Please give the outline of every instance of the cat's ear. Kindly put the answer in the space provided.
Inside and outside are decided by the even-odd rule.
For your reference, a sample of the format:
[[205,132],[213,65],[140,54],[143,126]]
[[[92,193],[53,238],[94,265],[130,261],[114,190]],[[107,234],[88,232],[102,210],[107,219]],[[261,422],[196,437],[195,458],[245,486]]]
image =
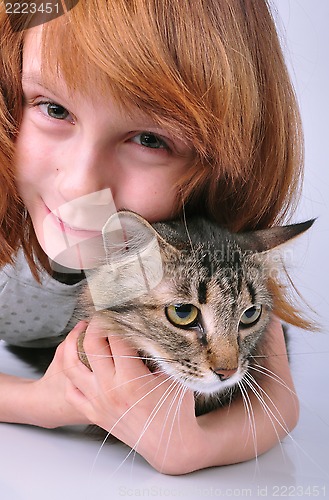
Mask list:
[[135,256],[149,248],[153,247],[157,241],[157,234],[153,227],[143,218],[134,212],[123,210],[115,213],[111,216],[102,228],[102,232],[103,240],[107,261],[114,261],[129,258],[129,256]]
[[251,232],[237,234],[237,242],[242,249],[248,251],[260,253],[266,252],[279,246],[298,236],[308,230],[314,224],[315,218],[307,221],[299,223],[283,226],[277,226],[262,230],[251,231]]
[[102,229],[103,241],[106,257],[106,261],[95,270],[87,275],[89,289],[95,310],[107,309],[111,305],[120,305],[136,299],[148,293],[160,283],[163,277],[162,255],[156,232],[150,224],[137,214],[127,211],[119,211],[111,216]]
[[143,249],[152,247],[152,242],[163,252],[170,250],[171,254],[177,252],[177,249],[169,243],[165,237],[158,231],[158,227],[163,224],[158,223],[153,226],[140,215],[128,210],[119,210],[108,219],[102,230],[103,239],[107,260],[112,260],[123,255],[127,256],[128,254],[135,255]]

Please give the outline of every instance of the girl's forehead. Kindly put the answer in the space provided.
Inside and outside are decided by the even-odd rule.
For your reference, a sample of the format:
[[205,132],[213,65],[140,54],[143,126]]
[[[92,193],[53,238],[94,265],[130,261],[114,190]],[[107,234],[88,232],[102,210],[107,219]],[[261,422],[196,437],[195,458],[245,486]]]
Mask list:
[[[38,27],[28,31],[24,40],[23,55],[22,78],[22,83],[24,92],[40,92],[41,95],[44,91],[49,93],[50,97],[57,98],[59,102],[70,102],[73,108],[80,110],[85,109],[92,111],[96,110],[106,115],[111,109],[111,114],[113,113],[124,122],[129,123],[132,119],[137,124],[143,127],[147,126],[154,127],[156,124],[155,118],[150,116],[142,107],[130,102],[120,101],[111,91],[111,87],[106,88],[102,87],[97,90],[97,78],[88,85],[83,88],[78,86],[74,88],[67,84],[67,80],[56,64],[52,67],[48,67],[43,58],[42,45],[42,30]],[[182,136],[180,140],[185,140]],[[179,140],[178,135],[175,139]]]
[[53,62],[45,59],[42,32],[42,25],[29,30],[24,37],[24,40],[22,58],[23,62],[22,67],[22,75],[24,80],[30,81],[33,83],[40,83],[45,84],[47,80],[51,81],[55,78],[60,80],[59,60],[56,60],[56,55],[54,54]]
[[[40,78],[43,86],[54,88],[63,85],[70,95],[93,96],[107,97],[116,103],[123,111],[141,110],[160,125],[182,139],[193,143],[196,149],[204,156],[206,148],[204,135],[208,133],[208,123],[215,115],[205,102],[212,91],[212,84],[208,85],[203,70],[204,53],[200,49],[196,57],[190,58],[185,53],[179,60],[183,65],[182,71],[178,71],[176,55],[165,52],[161,37],[154,26],[149,27],[152,43],[148,43],[136,18],[133,26],[134,34],[124,33],[114,29],[114,18],[109,17],[99,20],[100,27],[89,25],[81,32],[82,21],[79,17],[79,10],[72,9],[68,21],[63,16],[51,22],[28,30],[25,37],[23,52],[23,79]],[[197,63],[189,63],[195,59]],[[200,66],[203,71],[197,71]]]
[[[55,56],[53,62],[45,57],[43,49],[42,26],[38,26],[29,30],[26,34],[24,38],[22,61],[22,79],[23,87],[28,86],[38,86],[60,97],[64,95],[71,96],[85,95],[95,96],[100,96],[109,98],[112,97],[110,88],[103,85],[97,88],[99,80],[96,76],[93,80],[90,74],[88,76],[89,82],[84,81],[82,85],[77,84],[72,87],[63,73],[60,62]],[[72,74],[75,70],[73,65]]]
[[30,29],[24,36],[23,55],[23,73],[28,70],[33,70],[40,69],[41,61],[41,40],[42,32],[40,27]]

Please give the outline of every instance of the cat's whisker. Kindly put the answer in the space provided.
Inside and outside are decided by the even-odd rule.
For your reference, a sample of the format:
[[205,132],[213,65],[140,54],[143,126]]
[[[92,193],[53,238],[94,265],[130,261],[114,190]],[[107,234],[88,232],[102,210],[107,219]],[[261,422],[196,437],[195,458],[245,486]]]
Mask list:
[[238,383],[239,388],[242,395],[245,408],[246,409],[249,422],[249,427],[248,434],[246,440],[245,445],[246,447],[249,436],[250,431],[251,432],[254,449],[256,462],[258,457],[257,444],[257,436],[255,419],[252,404],[247,390],[244,384],[244,380]]
[[[317,467],[322,471],[323,470],[321,466],[300,446],[290,433],[289,433],[287,437],[291,440],[295,447],[297,448]],[[318,417],[321,421],[323,423],[327,426],[328,426],[328,422],[325,421],[321,416],[314,412],[314,409],[309,405],[304,400],[299,398],[301,404]],[[264,373],[259,370],[255,370],[260,372],[267,376],[269,376],[267,372],[274,375],[273,379],[279,383],[281,383],[282,378],[281,380],[277,375],[266,368],[264,367],[258,367],[264,369]],[[293,395],[297,397],[296,392],[292,391],[282,380],[282,385]],[[259,366],[258,364],[257,367]]]
[[184,230],[185,228],[186,233],[192,253],[194,253],[194,248],[190,234],[187,223],[185,207],[185,204],[183,200],[182,201],[182,211]]
[[[176,393],[173,399],[167,412],[166,418],[163,425],[163,429],[159,443],[160,444],[165,426],[170,414],[171,409],[178,399],[172,420],[165,451],[162,463],[162,467],[163,466],[167,455],[170,442],[173,431],[174,425],[176,418],[179,413],[180,406],[181,406],[184,395],[186,394],[187,388],[178,383],[176,390]],[[180,434],[182,441],[182,445],[184,444],[184,440],[182,438],[181,431]]]
[[[317,351],[309,350],[311,351],[293,352],[289,352],[289,358],[291,358],[297,356],[302,356],[306,355],[310,356],[317,355],[322,355],[329,354],[329,351]],[[283,357],[287,357],[287,353],[278,354],[272,353],[274,354],[260,355],[253,355],[252,358],[263,359],[278,358]]]
[[[245,379],[246,386],[248,386],[259,402],[265,413],[270,421],[276,436],[278,444],[279,444],[283,458],[285,458],[283,448],[279,434],[277,429],[275,425],[275,420],[287,435],[289,431],[282,416],[279,411],[278,412],[283,423],[281,423],[269,406],[262,395],[262,393],[269,398],[276,411],[278,411],[277,406],[271,400],[266,392],[262,390],[262,389],[257,383],[255,379],[248,373]],[[261,391],[260,393],[253,384],[255,384]]]
[[246,396],[244,392],[244,388],[240,386],[243,385],[243,382],[238,382],[238,386],[241,394],[246,416],[244,426],[242,431],[244,434],[244,431],[248,423],[248,434],[246,439],[246,443],[248,441],[250,433],[250,418],[249,411],[250,413],[249,403],[248,405],[249,401],[246,398]]
[[[94,470],[99,456],[108,438],[113,432],[115,428],[124,417],[136,406],[153,392],[168,381],[171,377],[167,377],[167,378],[159,383],[149,391],[140,398],[121,415],[108,431],[107,435],[101,444],[95,457],[91,468],[91,474],[92,474]],[[114,475],[121,466],[123,464],[119,464],[121,465],[114,471],[112,475]],[[128,457],[132,453],[132,449],[124,461],[125,462]]]
[[[271,370],[263,366],[256,364],[258,365],[250,365],[250,369],[251,369],[266,376],[270,378],[279,384],[287,390],[293,396],[298,397],[296,391],[292,390],[286,383],[284,380]],[[301,400],[299,396],[299,400],[301,404],[302,404],[310,411],[315,415],[327,426],[329,425],[322,417],[315,412],[313,408],[304,401],[304,399]],[[294,402],[296,405],[295,401]]]
[[[289,429],[282,415],[273,401],[267,393],[257,382],[253,376],[248,372],[245,377],[245,382],[256,397],[269,419],[271,423],[279,444],[283,454],[282,446],[279,434],[275,424],[275,421],[283,431],[288,435],[289,433]],[[278,416],[275,415],[273,411],[265,400],[263,396],[264,394],[277,412]]]
[[[141,389],[152,382],[155,379],[151,378],[155,375],[159,375],[163,373],[164,372],[158,371],[150,373],[135,377],[124,382],[118,385],[114,388],[110,388],[105,391],[108,393],[121,388],[131,383],[142,379],[149,378],[149,380],[145,382],[145,383],[141,385]],[[95,395],[95,396],[89,398],[90,401],[99,397],[99,395]],[[80,403],[83,404],[85,403]]]
[[151,383],[152,383],[154,374],[155,375],[158,375],[162,373],[163,372],[158,371],[157,372],[149,373],[139,376],[135,377],[124,382],[118,385],[113,389],[108,389],[107,393],[108,392],[110,392],[113,390],[117,390],[115,389],[121,388],[131,383],[139,380],[148,378],[148,379],[145,383],[141,385],[140,389],[144,388],[147,385]]
[[[177,381],[173,380],[170,386],[160,399],[157,404],[152,411],[146,422],[139,439],[135,444],[133,448],[136,454],[137,448],[140,441],[156,416],[161,407],[169,396],[176,386],[176,393],[168,408],[163,422],[162,429],[159,440],[158,447],[155,457],[156,457],[159,451],[161,441],[163,437],[165,426],[168,420],[170,412],[175,401],[178,393],[181,387]],[[165,458],[167,451],[171,433],[173,428],[171,427],[164,457]]]
[[[119,389],[132,382],[134,382],[140,380],[144,378],[149,378],[149,380],[143,384],[142,383],[141,389],[147,385],[153,382],[153,378],[151,378],[155,375],[161,374],[163,372],[158,371],[157,372],[149,373],[139,376],[135,377],[124,382],[118,385],[114,388],[107,389],[106,392],[109,393],[115,390]],[[109,431],[106,436],[103,443],[101,445],[101,449],[105,443],[110,435],[111,435],[111,431]],[[91,400],[96,399],[100,396],[98,394],[92,397],[89,397],[89,401],[93,401]],[[85,404],[82,401],[81,405]]]
[[[122,386],[143,378],[147,378],[149,379],[140,386],[140,390],[144,389],[146,386],[152,383],[154,379],[153,378],[154,375],[159,375],[164,374],[163,371],[159,370],[156,370],[158,371],[148,373],[144,375],[139,376],[132,379],[128,380],[122,384],[116,387],[121,388]],[[166,379],[168,380],[171,378],[169,377]]]
[[253,355],[252,358],[263,359],[277,358],[282,357],[287,357],[287,354],[283,353],[284,354],[278,354],[260,355]]
[[[252,391],[254,388],[256,392],[253,391],[255,395],[260,402],[260,404],[262,400],[265,405],[264,409],[271,421],[273,426],[274,424],[268,412],[269,411],[282,429],[283,429],[286,434],[286,438],[290,439],[290,440],[298,450],[302,452],[306,458],[318,468],[321,473],[324,473],[327,478],[329,474],[323,468],[320,464],[316,462],[313,458],[293,437],[289,431],[284,420],[282,416],[267,393],[262,388],[250,374],[247,374],[251,380],[251,383],[248,384]],[[262,397],[254,387],[252,387],[252,384],[256,384],[261,392],[267,397],[277,412],[278,412],[279,416],[282,420],[282,422],[276,417]],[[284,457],[283,450],[280,438],[278,436],[278,440]],[[260,400],[257,395],[257,393],[260,397]],[[267,412],[266,407],[268,410]]]
[[236,391],[236,387],[234,386],[233,386],[229,388],[229,391],[230,395],[229,393],[228,405],[230,406],[232,404],[233,398],[234,396]]
[[[256,420],[254,412],[254,408],[251,400],[247,385],[246,386],[244,378],[241,382],[242,385],[246,395],[246,400],[250,409],[249,413],[252,415],[251,420],[249,417],[249,427],[252,433],[252,442],[254,450],[255,460],[255,467],[254,474],[259,471],[258,449],[257,444],[257,431]],[[245,442],[245,446],[247,445],[249,434],[248,435]]]
[[136,354],[138,355],[118,355],[94,353],[90,353],[86,351],[79,351],[78,349],[77,353],[82,356],[85,355],[89,358],[97,358],[101,359],[110,358],[115,360],[116,359],[135,359],[144,361],[155,362],[160,362],[177,363],[176,359],[158,357],[154,356],[143,356]]
[[[273,372],[265,367],[262,366],[257,364],[258,365],[250,365],[250,368],[272,379],[281,385],[294,396],[297,397],[297,393],[287,386],[283,379],[282,379]],[[314,415],[316,415],[321,421],[324,425],[329,426],[328,422],[323,419],[321,415],[317,414],[314,410],[314,408],[309,405],[305,399],[301,399],[300,396],[298,398],[301,404],[305,407]]]
[[183,399],[188,389],[186,386],[182,385],[182,389],[180,397],[177,405],[178,411],[178,426],[180,437],[182,442],[184,442],[181,429],[181,422],[180,415],[181,417],[180,411]]
[[[156,416],[161,407],[174,389],[177,385],[177,381],[173,380],[170,385],[152,410],[152,411],[145,423],[139,438],[130,451],[125,460],[129,457],[129,456],[133,451],[133,459],[132,468],[137,451],[137,447],[148,428]],[[159,443],[160,444],[163,434],[164,425],[159,439]],[[166,415],[164,426],[167,419],[168,409]],[[159,446],[158,444],[158,450],[155,456],[156,456],[159,450]]]
[[297,396],[296,392],[289,387],[285,381],[274,372],[265,367],[258,364],[250,364],[248,369],[251,369],[271,379],[279,384],[287,390],[294,396],[298,397]]
[[131,355],[122,355],[102,354],[91,353],[84,351],[85,352],[79,351],[78,352],[79,355],[83,355],[86,354],[88,358],[94,358],[105,359],[109,358],[114,359],[137,359],[149,361],[153,361],[155,359],[150,357],[144,356],[146,357],[135,355],[137,356]]
[[[174,378],[171,383],[159,400],[153,409],[146,422],[145,423],[140,436],[124,459],[114,471],[111,476],[115,475],[122,466],[128,459],[132,453],[136,453],[138,445],[157,414],[166,400],[174,389],[174,388],[178,383]],[[169,381],[169,376],[168,378],[150,391],[131,407],[127,410],[123,416],[119,419],[113,427],[114,428],[120,420],[126,414],[142,399],[143,399],[165,382]]]
[[[288,389],[288,387],[284,380],[280,377],[273,371],[257,363],[252,364],[251,362],[249,365],[249,369],[251,369],[255,371],[271,378],[282,385]],[[291,392],[295,394],[292,390]]]
[[[266,406],[272,416],[282,429],[282,430],[288,434],[289,432],[288,428],[282,415],[278,410],[277,406],[275,404],[272,399],[269,395],[248,371],[245,376],[245,381],[257,398],[262,405]],[[264,399],[263,394],[272,405],[274,409],[278,412],[278,418],[274,413]],[[282,422],[278,419],[281,418]]]

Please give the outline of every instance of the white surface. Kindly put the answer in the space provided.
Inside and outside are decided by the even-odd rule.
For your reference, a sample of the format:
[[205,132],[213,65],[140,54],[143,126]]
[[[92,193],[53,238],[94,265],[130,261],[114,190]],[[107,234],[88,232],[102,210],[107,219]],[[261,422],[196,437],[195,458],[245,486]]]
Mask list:
[[[118,443],[104,446],[98,455],[100,444],[77,430],[46,430],[16,425],[0,424],[0,500],[98,500],[128,498],[186,498],[190,499],[244,497],[252,498],[269,497],[285,497],[320,498],[329,497],[329,472],[328,459],[329,445],[328,360],[329,356],[328,319],[328,255],[329,231],[328,223],[329,207],[327,192],[329,185],[329,171],[327,163],[329,100],[328,52],[329,43],[328,32],[329,4],[328,0],[277,0],[273,3],[278,7],[286,32],[282,31],[302,111],[306,138],[306,172],[305,187],[298,220],[315,216],[319,217],[314,228],[298,243],[294,255],[296,284],[306,299],[320,315],[323,332],[314,334],[297,331],[293,332],[291,364],[301,403],[301,418],[298,426],[283,443],[258,459],[244,464],[201,471],[184,477],[164,476],[154,471],[138,456],[124,460],[129,450]],[[21,374],[27,370],[3,350],[0,343],[0,367],[3,372]]]

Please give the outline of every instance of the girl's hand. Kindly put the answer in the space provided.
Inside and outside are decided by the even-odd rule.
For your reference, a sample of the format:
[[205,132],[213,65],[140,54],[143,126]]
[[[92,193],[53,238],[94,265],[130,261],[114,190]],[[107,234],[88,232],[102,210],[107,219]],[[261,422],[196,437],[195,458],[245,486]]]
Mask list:
[[[77,353],[72,351],[67,359],[68,366],[66,372],[75,390],[68,390],[67,395],[69,403],[84,414],[87,420],[103,428],[136,450],[158,470],[169,473],[184,473],[193,460],[193,454],[198,455],[197,437],[199,429],[194,411],[194,400],[193,393],[184,389],[161,372],[151,373],[133,349],[121,338],[115,335],[107,337],[99,322],[94,319],[87,328],[84,343],[84,349],[88,358],[91,370],[79,361]],[[68,368],[75,365],[74,369]]]
[[67,395],[76,390],[72,385],[70,378],[70,372],[76,370],[80,363],[76,355],[77,338],[87,327],[87,322],[80,322],[76,326],[69,334],[65,340],[60,344],[56,350],[54,358],[47,370],[41,379],[31,382],[29,389],[31,406],[30,409],[30,421],[26,423],[49,428],[57,427],[67,425],[88,424],[90,423],[83,413],[69,402]]
[[[221,408],[196,418],[194,412],[194,400],[192,392],[184,390],[167,376],[161,373],[151,373],[141,360],[125,341],[114,335],[109,337],[94,319],[87,328],[87,323],[79,323],[58,348],[53,361],[45,374],[40,380],[34,381],[0,374],[0,421],[51,427],[73,424],[97,424],[139,452],[153,467],[162,472],[172,474],[181,474],[212,466],[236,463],[250,459],[270,449],[296,425],[298,418],[298,400],[295,393],[287,358],[282,329],[278,320],[274,319],[266,335],[267,341],[263,373],[269,375],[263,377],[254,388],[255,392],[245,392],[245,398],[237,397],[230,406]],[[92,371],[80,361],[77,351],[78,337],[86,330],[84,345]],[[254,367],[259,370],[257,359]]]
[[228,407],[221,408],[199,417],[195,417],[193,393],[184,391],[167,376],[161,373],[151,373],[141,360],[125,341],[115,335],[108,337],[97,321],[93,320],[87,328],[84,345],[92,371],[80,361],[73,340],[77,341],[78,331],[72,334],[63,344],[63,364],[66,378],[66,406],[63,414],[67,414],[67,408],[74,408],[77,416],[86,421],[99,425],[136,450],[157,470],[171,474],[181,474],[211,466],[229,464],[248,460],[270,449],[296,425],[298,417],[298,400],[295,394],[286,353],[282,329],[278,320],[274,318],[267,334],[266,359],[264,373],[269,373],[259,383],[257,391],[263,398],[262,402],[251,390],[248,395],[248,409],[245,408],[246,401],[239,397]]
[[281,322],[274,316],[265,335],[265,344],[263,356],[251,360],[249,372],[253,377],[261,375],[256,382],[251,383],[253,389],[245,392],[245,398],[237,397],[229,407],[220,408],[198,418],[199,425],[204,429],[204,442],[208,444],[208,455],[203,467],[214,465],[223,465],[246,461],[267,451],[280,442],[297,425],[299,414],[299,402],[295,390],[289,365],[284,337]]
[[73,424],[86,424],[90,423],[83,412],[69,402],[67,395],[76,390],[70,379],[70,372],[81,365],[77,357],[77,337],[86,329],[87,323],[80,322],[72,331],[57,349],[53,360],[44,376],[38,380],[25,379],[0,373],[0,421],[33,425],[49,428]]

